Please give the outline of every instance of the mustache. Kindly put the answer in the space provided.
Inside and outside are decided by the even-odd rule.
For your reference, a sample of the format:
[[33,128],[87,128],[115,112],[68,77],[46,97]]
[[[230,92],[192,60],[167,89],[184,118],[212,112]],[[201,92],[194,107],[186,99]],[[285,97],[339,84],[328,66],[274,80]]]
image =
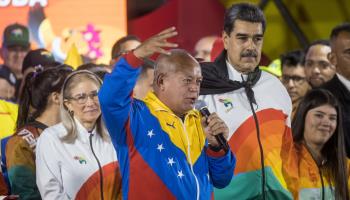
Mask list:
[[242,52],[240,56],[243,57],[257,57],[257,52],[252,50],[248,50],[244,52]]

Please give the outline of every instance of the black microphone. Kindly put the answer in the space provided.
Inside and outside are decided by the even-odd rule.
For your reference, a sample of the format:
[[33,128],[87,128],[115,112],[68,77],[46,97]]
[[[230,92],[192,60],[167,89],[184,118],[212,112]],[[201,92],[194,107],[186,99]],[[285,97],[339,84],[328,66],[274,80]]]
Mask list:
[[[202,114],[200,115],[204,116],[207,120],[210,115],[210,113],[205,102],[201,100],[197,100],[195,104],[195,109],[196,109]],[[223,133],[218,133],[220,134],[215,135],[215,137],[220,147],[221,148],[226,152],[230,151],[229,150],[229,146],[227,142],[227,141],[223,135]]]

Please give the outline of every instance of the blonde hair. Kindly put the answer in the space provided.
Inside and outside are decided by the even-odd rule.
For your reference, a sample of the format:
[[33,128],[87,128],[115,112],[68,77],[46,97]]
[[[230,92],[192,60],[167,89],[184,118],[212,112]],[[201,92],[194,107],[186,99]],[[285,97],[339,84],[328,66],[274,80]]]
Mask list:
[[[73,116],[65,105],[64,103],[68,98],[72,89],[79,83],[82,82],[83,79],[93,81],[100,88],[102,84],[102,80],[95,74],[89,71],[85,70],[80,70],[72,73],[66,78],[61,90],[60,114],[62,123],[67,131],[67,135],[66,135],[60,139],[64,142],[70,143],[74,143],[77,137],[77,126]],[[103,140],[110,142],[110,138],[106,127],[101,115],[100,115],[96,122],[97,133],[101,136]]]

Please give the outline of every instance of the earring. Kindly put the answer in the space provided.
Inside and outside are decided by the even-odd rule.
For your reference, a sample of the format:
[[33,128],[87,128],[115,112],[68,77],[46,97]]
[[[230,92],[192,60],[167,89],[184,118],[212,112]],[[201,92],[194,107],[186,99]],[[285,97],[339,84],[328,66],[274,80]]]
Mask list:
[[71,116],[74,116],[74,111],[70,110],[68,111]]

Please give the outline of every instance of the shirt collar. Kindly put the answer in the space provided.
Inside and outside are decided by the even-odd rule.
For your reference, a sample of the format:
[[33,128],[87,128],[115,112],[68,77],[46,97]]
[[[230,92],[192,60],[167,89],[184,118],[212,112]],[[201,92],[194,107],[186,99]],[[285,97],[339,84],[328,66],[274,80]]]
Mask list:
[[92,135],[96,135],[97,131],[96,130],[96,124],[94,128],[91,133],[81,124],[79,120],[74,117],[74,119],[76,126],[78,139],[82,141],[84,143],[88,143],[89,141],[89,137],[92,133]]
[[[155,111],[165,111],[170,113],[174,115],[176,114],[174,112],[162,102],[159,99],[155,94],[154,92],[150,91],[150,93],[149,91],[144,99],[144,101],[145,103],[150,105]],[[193,109],[186,113],[186,115],[190,115],[199,116],[199,112],[197,110]]]
[[240,76],[243,76],[244,80],[247,80],[247,75],[243,74],[238,71],[226,60],[226,64],[228,69],[229,78],[230,80],[242,82],[242,77]]
[[350,80],[347,79],[343,76],[337,73],[338,74],[336,74],[340,81],[341,82],[344,84],[348,91],[350,91]]

